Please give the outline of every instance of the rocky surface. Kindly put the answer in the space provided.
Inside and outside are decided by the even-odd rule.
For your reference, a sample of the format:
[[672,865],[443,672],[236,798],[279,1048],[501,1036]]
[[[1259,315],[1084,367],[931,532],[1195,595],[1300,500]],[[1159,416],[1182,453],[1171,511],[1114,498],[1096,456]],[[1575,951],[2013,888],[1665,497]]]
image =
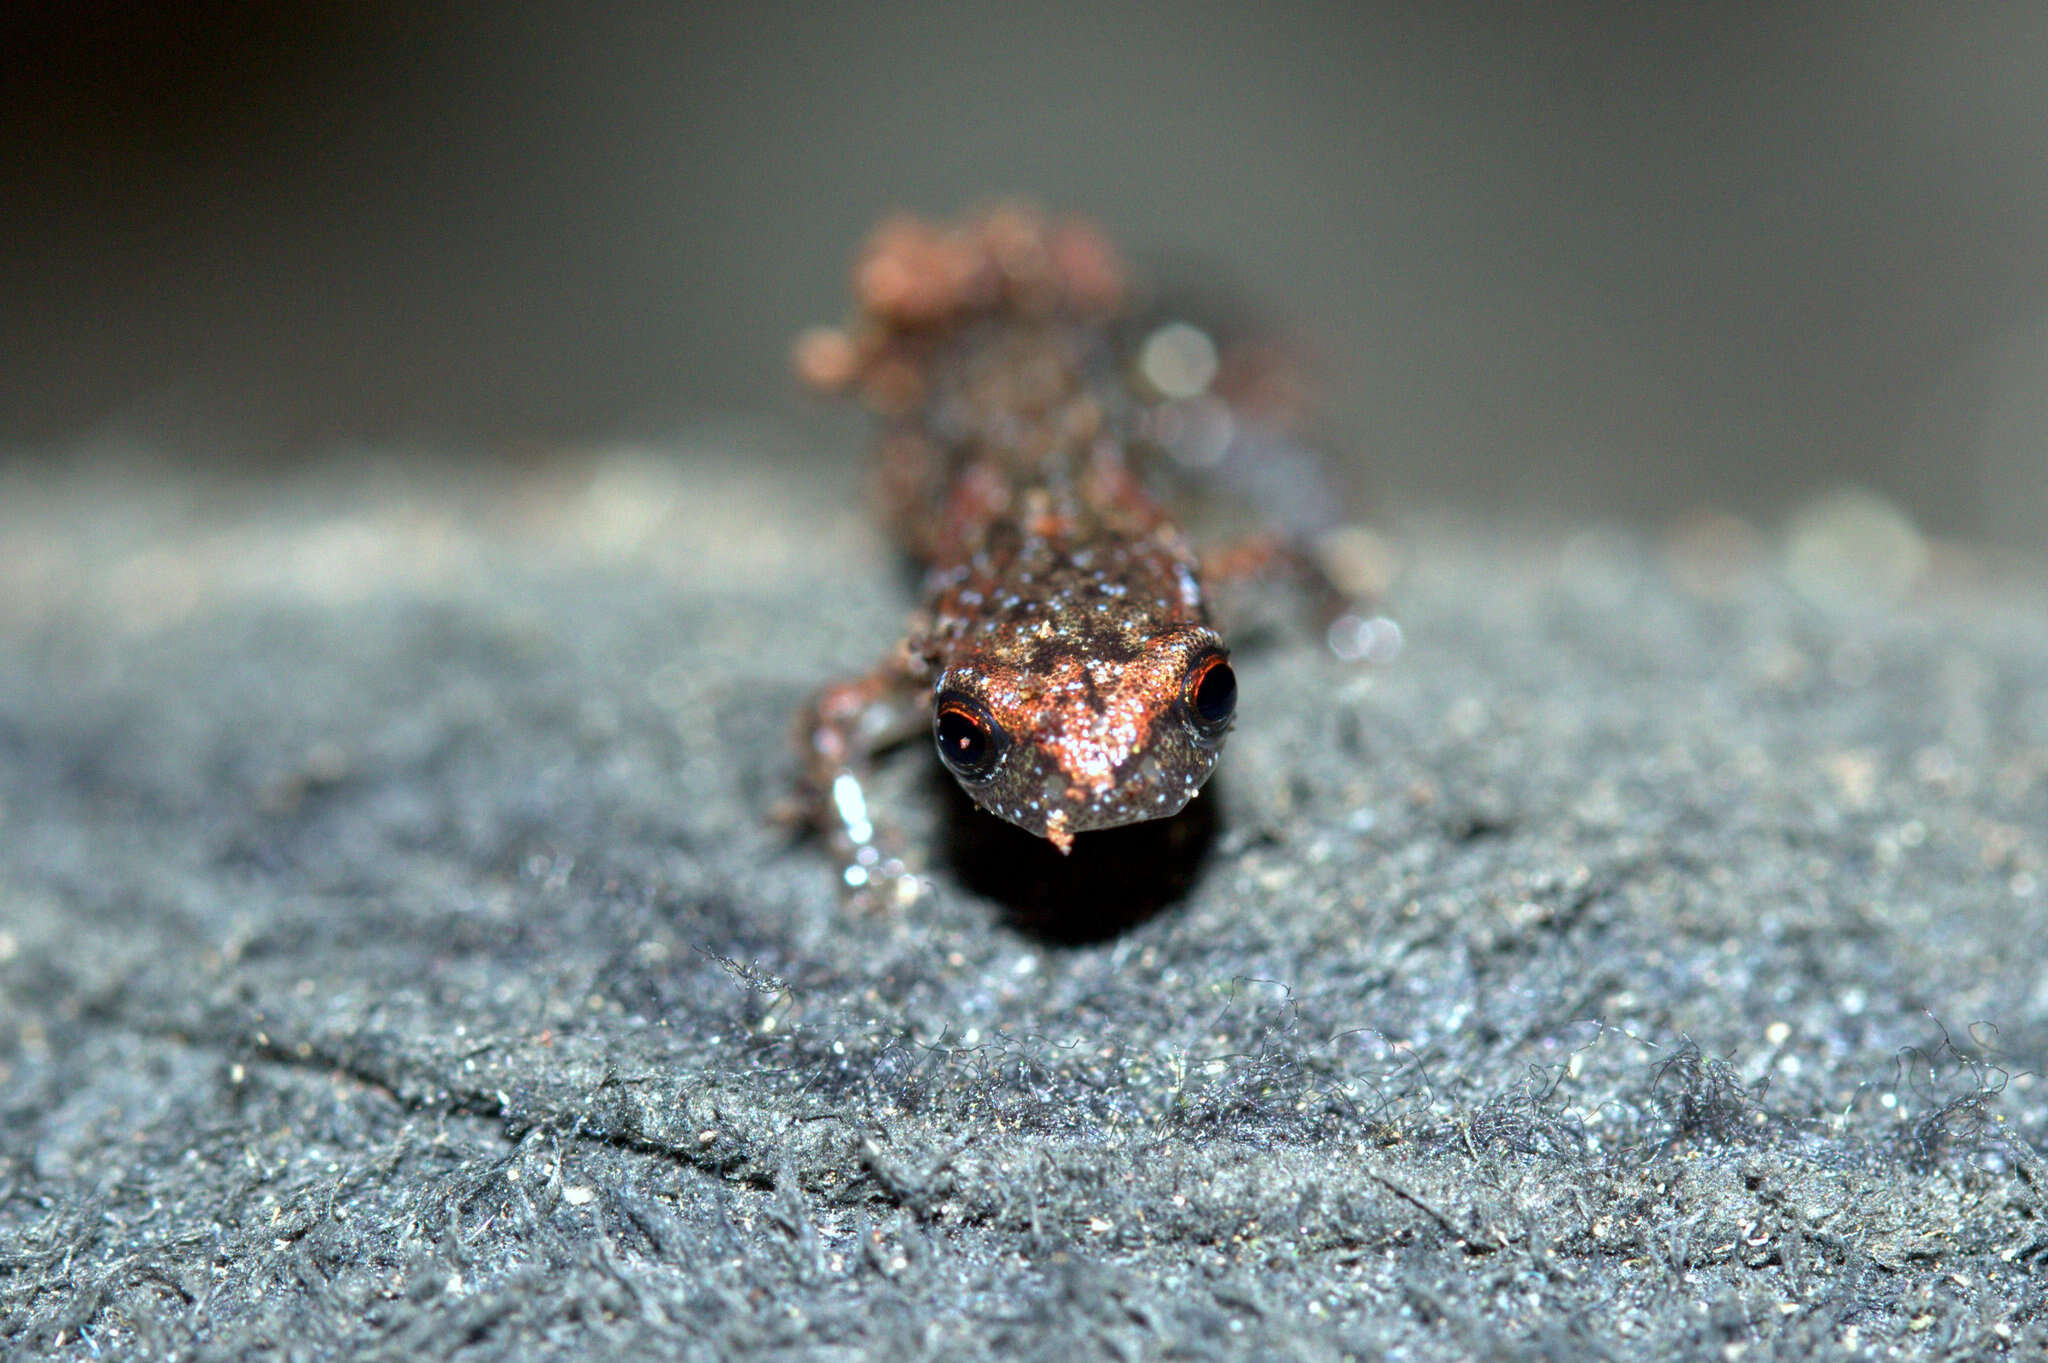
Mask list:
[[260,484],[133,466],[0,480],[0,1345],[49,1358],[381,1357],[1575,1359],[2041,1356],[2048,1136],[2048,599],[2029,576],[1825,507],[1787,541],[1723,521],[1668,537],[1432,519],[1382,528],[1407,647],[1391,665],[1348,667],[1285,627],[1240,647],[1241,715],[1218,780],[1180,821],[1086,838],[1069,861],[963,807],[920,749],[891,764],[879,801],[930,875],[925,898],[892,914],[843,907],[823,855],[777,827],[792,709],[819,680],[868,665],[907,605],[901,574],[859,513],[852,463],[820,467],[743,431],[694,445],[499,473],[377,462]]

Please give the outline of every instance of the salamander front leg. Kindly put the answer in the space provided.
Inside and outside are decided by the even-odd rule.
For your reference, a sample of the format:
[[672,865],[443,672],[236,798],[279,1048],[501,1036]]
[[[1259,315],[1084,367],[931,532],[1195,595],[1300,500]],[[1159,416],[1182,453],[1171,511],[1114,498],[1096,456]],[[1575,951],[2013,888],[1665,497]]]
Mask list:
[[907,904],[917,897],[920,887],[886,833],[879,828],[867,794],[877,753],[913,736],[930,723],[926,683],[904,656],[897,656],[864,678],[827,687],[812,699],[800,716],[797,737],[801,767],[801,819],[824,835],[840,864],[843,892],[851,899],[876,906]]
[[1275,533],[1257,534],[1213,548],[1202,555],[1204,580],[1227,596],[1234,589],[1262,583],[1285,582],[1304,597],[1330,651],[1345,662],[1388,663],[1401,651],[1400,626],[1371,607],[1385,576],[1384,551],[1375,552],[1378,542],[1365,532],[1341,526],[1311,541]]

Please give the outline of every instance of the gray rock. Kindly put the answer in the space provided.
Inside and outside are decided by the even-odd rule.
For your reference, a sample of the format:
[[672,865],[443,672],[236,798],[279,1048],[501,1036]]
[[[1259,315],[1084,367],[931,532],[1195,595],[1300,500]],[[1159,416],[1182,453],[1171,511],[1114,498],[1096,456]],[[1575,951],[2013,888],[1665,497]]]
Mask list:
[[1441,520],[1397,526],[1399,660],[1361,669],[1282,627],[1240,647],[1241,715],[1219,778],[1182,820],[1084,839],[1071,860],[962,806],[919,747],[889,765],[877,803],[928,871],[929,893],[896,914],[843,908],[826,857],[777,826],[791,713],[809,686],[870,663],[906,608],[902,576],[858,513],[854,460],[820,471],[743,432],[699,448],[510,473],[382,465],[254,485],[130,467],[0,484],[0,1342],[20,1355],[97,1357],[1278,1358],[2018,1357],[2042,1352],[2048,970],[2048,606],[2034,578],[1936,546],[1911,590],[1875,602],[1795,591],[1768,540],[1703,574],[1648,537]]

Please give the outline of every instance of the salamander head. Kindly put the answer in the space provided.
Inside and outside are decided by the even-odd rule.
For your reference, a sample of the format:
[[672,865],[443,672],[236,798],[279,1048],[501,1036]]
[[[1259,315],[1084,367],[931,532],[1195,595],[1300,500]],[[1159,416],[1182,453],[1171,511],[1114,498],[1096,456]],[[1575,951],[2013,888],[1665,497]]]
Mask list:
[[935,687],[933,733],[942,760],[977,805],[1069,851],[1076,833],[1175,815],[1196,794],[1213,770],[1235,710],[1236,684],[1221,637],[1204,624],[1183,624],[1115,649],[1054,637],[1020,657],[971,655],[944,669]]

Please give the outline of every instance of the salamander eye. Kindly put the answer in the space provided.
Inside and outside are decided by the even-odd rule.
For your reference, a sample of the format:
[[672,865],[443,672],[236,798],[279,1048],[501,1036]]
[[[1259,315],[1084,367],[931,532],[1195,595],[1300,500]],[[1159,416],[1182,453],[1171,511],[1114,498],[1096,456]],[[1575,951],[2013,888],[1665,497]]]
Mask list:
[[958,692],[946,692],[936,702],[934,729],[936,745],[942,761],[955,775],[964,780],[980,780],[992,774],[1007,746],[1007,735],[979,702]]
[[1237,686],[1233,671],[1223,653],[1213,653],[1198,661],[1190,671],[1185,686],[1184,694],[1188,712],[1197,731],[1206,738],[1217,738],[1227,729],[1234,714]]

